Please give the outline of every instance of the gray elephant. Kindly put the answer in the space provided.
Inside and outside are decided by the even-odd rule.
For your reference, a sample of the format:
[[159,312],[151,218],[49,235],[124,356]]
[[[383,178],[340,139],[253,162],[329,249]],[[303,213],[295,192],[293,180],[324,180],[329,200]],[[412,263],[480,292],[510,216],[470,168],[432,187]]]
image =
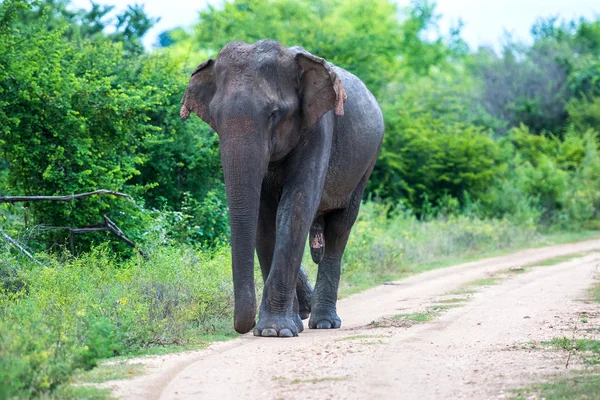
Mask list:
[[[310,316],[309,328],[338,328],[342,325],[336,309],[341,260],[351,229],[356,219],[364,190],[377,158],[384,132],[383,117],[375,98],[358,78],[299,47],[286,48],[276,41],[263,40],[252,44],[233,42],[226,45],[215,60],[211,59],[200,64],[193,73],[182,100],[181,116],[184,120],[193,112],[212,127],[218,134],[230,217],[233,279],[235,300],[234,327],[238,333],[247,333],[253,328],[256,336],[296,337],[304,328],[301,319]],[[313,293],[301,265],[304,247],[309,235],[312,258],[318,265],[318,275]],[[256,249],[265,284],[257,324],[254,274],[254,253]]]

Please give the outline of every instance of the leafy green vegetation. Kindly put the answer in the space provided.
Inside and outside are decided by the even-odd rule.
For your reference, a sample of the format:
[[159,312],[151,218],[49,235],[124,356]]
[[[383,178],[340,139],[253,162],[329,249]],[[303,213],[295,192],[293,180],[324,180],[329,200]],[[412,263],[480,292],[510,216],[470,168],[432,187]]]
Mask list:
[[120,355],[133,355],[146,352],[146,348],[167,345],[201,344],[207,340],[206,335],[233,333],[230,321],[232,304],[231,271],[226,265],[229,255],[225,249],[210,253],[181,248],[176,252],[168,248],[156,250],[147,261],[140,257],[124,261],[116,259],[104,245],[78,258],[47,257],[42,268],[35,264],[20,264],[19,260],[5,253],[0,256],[3,267],[15,271],[7,281],[2,280],[0,290],[0,314],[2,322],[0,326],[0,355],[1,387],[6,391],[3,396],[14,395],[28,397],[54,390],[67,380],[74,371],[94,368],[99,359]]
[[[437,35],[437,15],[434,2],[418,0],[403,8],[389,0],[230,0],[204,9],[192,31],[179,28],[160,34],[160,49],[145,50],[140,41],[156,20],[135,5],[110,18],[111,7],[93,5],[89,11],[74,9],[68,0],[3,0],[0,9],[0,196],[29,195],[68,195],[102,188],[127,193],[130,198],[92,197],[70,202],[0,203],[0,229],[34,254],[35,262],[0,238],[0,397],[101,398],[107,394],[90,388],[67,386],[73,375],[94,368],[103,358],[170,351],[231,337],[231,283],[228,217],[216,134],[198,118],[179,121],[179,102],[191,72],[198,63],[216,55],[225,42],[273,38],[288,46],[299,45],[359,76],[377,97],[386,121],[386,138],[343,260],[342,296],[394,279],[458,262],[530,246],[593,237],[600,226],[600,61],[600,21],[541,20],[533,28],[534,44],[507,43],[499,55],[488,49],[469,50],[457,29]],[[142,257],[103,231],[72,237],[64,227],[79,228],[96,224],[107,214],[147,255]],[[313,279],[317,270],[307,256],[305,263]]]

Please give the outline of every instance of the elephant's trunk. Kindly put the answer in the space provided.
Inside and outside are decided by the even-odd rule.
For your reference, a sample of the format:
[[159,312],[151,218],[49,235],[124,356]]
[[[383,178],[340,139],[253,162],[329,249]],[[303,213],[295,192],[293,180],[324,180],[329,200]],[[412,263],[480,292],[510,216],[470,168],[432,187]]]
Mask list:
[[[254,276],[254,255],[256,240],[258,214],[262,181],[266,168],[266,162],[262,162],[266,156],[257,143],[242,139],[238,137],[221,141],[221,157],[225,181],[231,229],[232,266],[235,302],[234,311],[234,328],[239,333],[247,333],[255,326],[256,308],[256,302]],[[252,134],[247,137],[252,138]]]

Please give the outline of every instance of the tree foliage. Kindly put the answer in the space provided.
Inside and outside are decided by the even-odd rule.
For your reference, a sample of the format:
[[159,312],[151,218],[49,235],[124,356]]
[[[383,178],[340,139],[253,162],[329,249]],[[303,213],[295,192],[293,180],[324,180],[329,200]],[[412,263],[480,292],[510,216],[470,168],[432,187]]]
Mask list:
[[[597,217],[595,191],[588,183],[596,181],[597,132],[600,128],[600,21],[561,22],[554,19],[539,20],[532,29],[533,45],[509,42],[499,55],[488,49],[470,51],[460,36],[460,24],[447,33],[439,33],[435,3],[425,0],[416,0],[403,9],[393,1],[292,0],[232,0],[204,9],[192,31],[179,28],[160,34],[160,48],[147,52],[140,40],[157,19],[145,14],[143,7],[134,4],[116,16],[112,7],[93,4],[89,10],[74,9],[67,0],[6,0],[0,4],[0,166],[0,194],[68,194],[102,188],[129,192],[137,203],[102,198],[70,204],[30,204],[21,209],[1,209],[4,221],[15,221],[10,215],[21,214],[29,230],[36,225],[83,226],[95,223],[106,211],[134,240],[144,241],[155,231],[164,232],[171,239],[191,243],[212,243],[227,239],[227,217],[216,134],[196,117],[183,124],[178,117],[179,102],[191,71],[199,62],[216,55],[222,46],[233,40],[253,41],[272,37],[287,46],[300,45],[359,76],[378,98],[387,124],[384,144],[366,195],[394,204],[402,203],[421,215],[435,209],[467,210],[491,217],[517,216],[519,220],[576,225]],[[58,234],[53,235],[49,244],[65,240]]]

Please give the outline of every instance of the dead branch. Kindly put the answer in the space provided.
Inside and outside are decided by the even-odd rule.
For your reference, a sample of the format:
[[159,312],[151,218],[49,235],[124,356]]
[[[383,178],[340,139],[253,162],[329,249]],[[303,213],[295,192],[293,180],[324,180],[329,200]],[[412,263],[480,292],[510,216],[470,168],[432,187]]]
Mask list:
[[110,196],[129,198],[127,194],[122,193],[103,189],[93,191],[84,193],[62,196],[8,196],[0,197],[0,203],[14,203],[19,202],[42,201],[72,201],[80,198],[87,197],[95,195],[112,195]]
[[47,226],[43,226],[44,229],[53,230],[65,230],[70,231],[71,235],[78,234],[93,232],[106,231],[110,231],[121,240],[130,246],[138,251],[140,255],[146,257],[145,253],[131,240],[127,238],[120,228],[111,220],[105,215],[103,215],[104,221],[82,228],[74,228],[66,226],[60,227]]
[[15,247],[25,255],[32,260],[41,265],[39,261],[35,259],[33,255],[28,251],[14,239],[8,235],[3,231],[1,227],[0,228],[0,237],[2,238],[14,247]]

